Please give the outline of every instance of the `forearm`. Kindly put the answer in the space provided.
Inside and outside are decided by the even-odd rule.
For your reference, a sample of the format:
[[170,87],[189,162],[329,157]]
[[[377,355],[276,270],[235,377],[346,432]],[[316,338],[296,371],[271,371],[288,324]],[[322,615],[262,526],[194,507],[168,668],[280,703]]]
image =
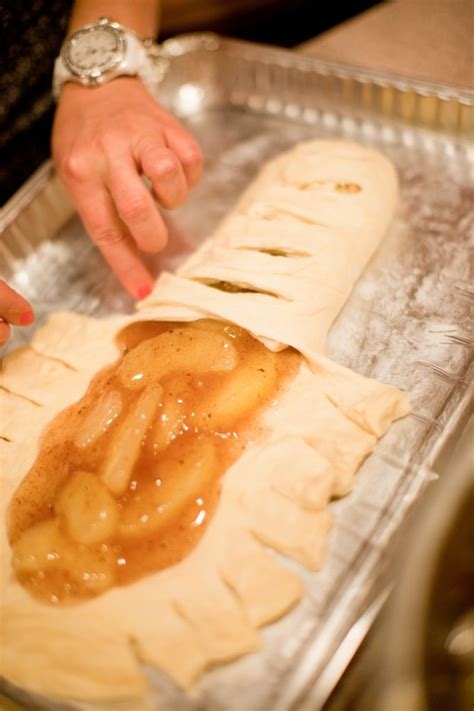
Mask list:
[[85,25],[96,21],[103,16],[120,23],[133,30],[141,37],[156,37],[159,29],[160,0],[77,0],[74,4],[69,25],[69,33],[73,32]]

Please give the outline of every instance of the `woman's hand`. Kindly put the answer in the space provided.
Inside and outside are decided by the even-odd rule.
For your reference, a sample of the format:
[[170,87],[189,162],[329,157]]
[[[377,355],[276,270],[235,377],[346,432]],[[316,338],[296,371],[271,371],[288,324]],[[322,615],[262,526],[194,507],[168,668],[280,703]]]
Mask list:
[[20,295],[10,287],[2,280],[0,280],[0,347],[4,346],[11,334],[10,325],[21,326],[31,325],[34,320],[34,314],[31,305]]
[[139,252],[158,252],[167,243],[167,230],[151,194],[143,183],[142,175],[150,179],[154,196],[167,209],[176,207],[184,201],[189,190],[198,183],[202,169],[202,158],[200,149],[194,138],[180,125],[178,121],[154,100],[137,77],[121,77],[101,87],[91,88],[69,83],[63,87],[54,122],[52,144],[57,170],[70,193],[87,230],[124,287],[136,298],[144,298],[152,289],[152,278],[140,259]]

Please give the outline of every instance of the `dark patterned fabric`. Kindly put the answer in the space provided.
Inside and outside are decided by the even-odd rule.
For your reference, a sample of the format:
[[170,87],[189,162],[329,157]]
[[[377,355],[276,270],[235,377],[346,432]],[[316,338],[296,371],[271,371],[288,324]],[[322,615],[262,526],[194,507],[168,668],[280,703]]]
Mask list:
[[4,202],[30,175],[40,163],[48,157],[53,107],[51,92],[51,80],[53,64],[65,35],[72,0],[0,0],[0,205]]

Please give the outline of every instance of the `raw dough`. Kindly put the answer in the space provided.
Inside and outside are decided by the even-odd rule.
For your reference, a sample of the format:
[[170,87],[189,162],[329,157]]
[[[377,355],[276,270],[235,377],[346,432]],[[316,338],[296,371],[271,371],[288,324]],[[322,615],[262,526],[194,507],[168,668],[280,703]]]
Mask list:
[[[65,313],[53,315],[28,346],[6,358],[0,381],[0,517],[3,522],[12,492],[34,461],[41,432],[53,416],[84,393],[92,374],[119,356],[112,337],[130,320],[191,320],[211,316],[239,323],[276,351],[289,343],[306,356],[296,377],[260,419],[261,431],[257,441],[225,473],[219,506],[201,542],[185,560],[175,566],[73,607],[52,608],[35,600],[13,579],[4,523],[1,529],[2,558],[0,566],[0,673],[11,682],[52,699],[96,703],[102,711],[113,698],[129,702],[131,708],[142,708],[146,687],[138,659],[157,665],[182,687],[188,687],[208,666],[259,649],[260,639],[257,628],[281,616],[299,600],[304,589],[298,575],[284,568],[268,549],[273,549],[315,571],[321,565],[331,517],[326,508],[330,498],[349,492],[359,466],[391,424],[410,410],[406,397],[394,387],[376,383],[327,360],[321,353],[328,330],[391,220],[396,198],[396,177],[392,165],[381,155],[351,143],[317,141],[301,145],[270,163],[243,196],[235,210],[178,273],[163,275],[135,316],[101,320]],[[208,285],[225,281],[245,291],[233,293]]]
[[[393,165],[379,153],[356,144],[338,141],[314,141],[301,144],[267,164],[239,201],[236,207],[218,227],[211,239],[206,241],[174,275],[164,273],[158,280],[152,294],[138,305],[146,319],[148,311],[163,320],[190,320],[212,316],[236,322],[277,351],[283,344],[293,346],[309,357],[324,350],[327,333],[353,286],[382,239],[392,219],[398,194],[398,181]],[[222,292],[213,286],[220,282],[227,282],[246,291],[234,293]]]

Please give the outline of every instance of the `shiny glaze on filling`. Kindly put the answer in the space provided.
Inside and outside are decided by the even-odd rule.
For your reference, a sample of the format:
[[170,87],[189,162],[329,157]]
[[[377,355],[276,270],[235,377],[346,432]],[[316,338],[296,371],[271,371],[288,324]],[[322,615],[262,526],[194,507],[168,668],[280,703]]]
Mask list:
[[94,378],[82,399],[59,414],[46,429],[36,461],[16,491],[9,509],[9,536],[13,551],[13,567],[18,580],[35,596],[52,604],[69,603],[96,596],[115,586],[123,585],[182,560],[197,545],[218,503],[221,477],[255,434],[257,414],[274,399],[284,380],[296,371],[300,356],[289,348],[275,355],[242,329],[221,321],[204,320],[188,324],[141,322],[128,326],[117,336],[122,358]]

